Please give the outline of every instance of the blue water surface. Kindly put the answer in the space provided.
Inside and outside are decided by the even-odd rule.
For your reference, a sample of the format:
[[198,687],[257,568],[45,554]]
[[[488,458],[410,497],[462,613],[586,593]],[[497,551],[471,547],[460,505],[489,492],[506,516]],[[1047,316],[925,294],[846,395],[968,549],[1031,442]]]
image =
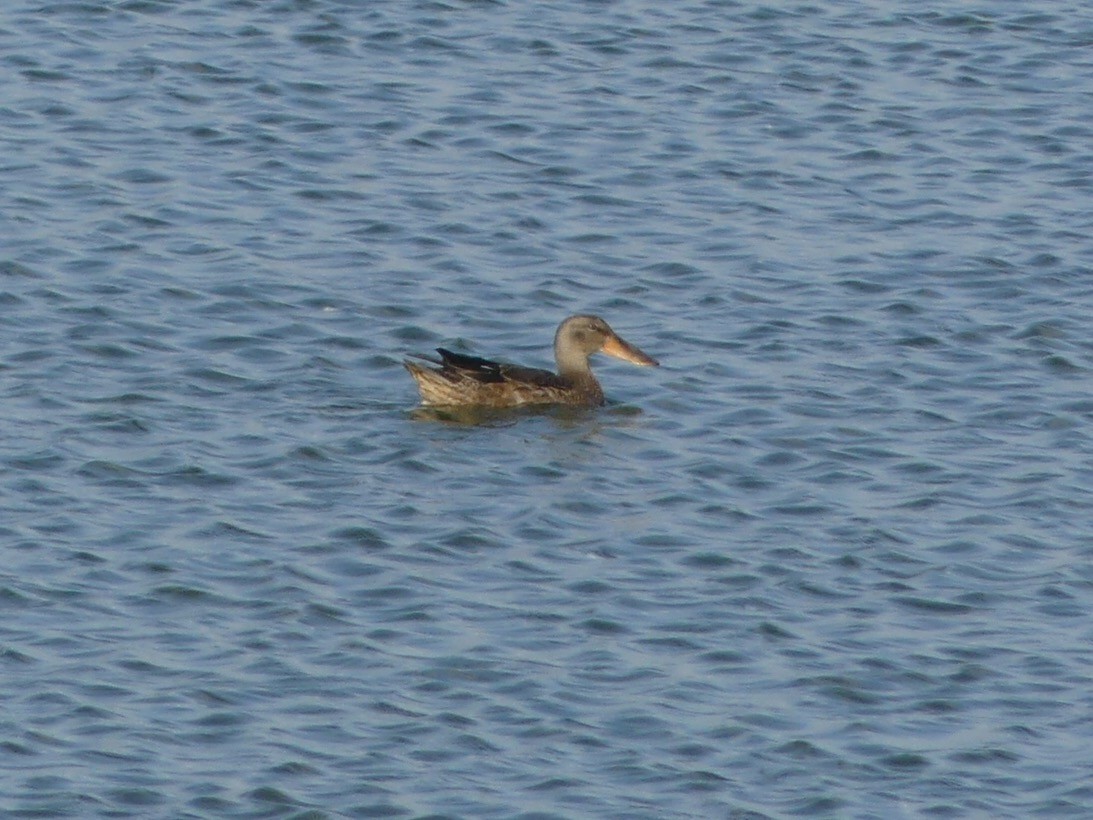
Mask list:
[[[1093,208],[1093,10],[998,2],[913,8],[898,3],[592,2],[247,2],[144,0],[15,3],[0,12],[0,684],[0,814],[6,817],[475,818],[1088,817],[1093,800],[1093,538]],[[557,322],[590,311],[663,363],[658,370],[595,359],[609,402],[603,409],[462,416],[422,412],[402,357],[440,346],[547,367]]]

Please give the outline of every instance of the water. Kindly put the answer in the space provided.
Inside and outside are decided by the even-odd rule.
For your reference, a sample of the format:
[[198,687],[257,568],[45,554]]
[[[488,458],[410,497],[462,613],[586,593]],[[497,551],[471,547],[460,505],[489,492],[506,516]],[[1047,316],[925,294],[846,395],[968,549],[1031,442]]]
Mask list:
[[[12,817],[1088,817],[1093,675],[1090,525],[1093,489],[1089,99],[1093,13],[1021,10],[1002,2],[934,12],[894,4],[588,3],[9,3],[0,15],[2,171],[0,529],[0,813]],[[470,422],[420,413],[401,358],[442,344],[544,367],[558,320],[592,310],[664,365],[656,371],[597,361],[610,404],[601,411],[499,415]]]

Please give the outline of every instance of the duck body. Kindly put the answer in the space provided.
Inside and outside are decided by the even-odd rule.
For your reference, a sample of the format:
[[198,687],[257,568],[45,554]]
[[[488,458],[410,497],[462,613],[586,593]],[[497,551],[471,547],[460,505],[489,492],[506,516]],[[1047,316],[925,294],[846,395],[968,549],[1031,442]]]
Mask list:
[[657,361],[620,338],[601,317],[578,315],[563,320],[555,335],[554,350],[558,373],[470,356],[439,348],[440,360],[420,357],[440,368],[432,367],[406,360],[405,366],[417,383],[424,404],[429,406],[513,407],[538,404],[550,405],[595,406],[604,404],[604,394],[589,366],[588,357],[597,351],[643,366],[657,366]]

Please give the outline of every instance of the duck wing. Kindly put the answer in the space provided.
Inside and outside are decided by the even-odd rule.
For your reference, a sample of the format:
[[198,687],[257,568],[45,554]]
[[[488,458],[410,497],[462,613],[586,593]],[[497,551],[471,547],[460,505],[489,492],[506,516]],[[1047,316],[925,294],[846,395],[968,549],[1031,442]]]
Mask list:
[[454,376],[468,377],[482,383],[516,383],[546,387],[564,387],[565,383],[555,374],[546,370],[504,363],[458,353],[438,347],[437,352],[441,355],[442,372],[447,372]]

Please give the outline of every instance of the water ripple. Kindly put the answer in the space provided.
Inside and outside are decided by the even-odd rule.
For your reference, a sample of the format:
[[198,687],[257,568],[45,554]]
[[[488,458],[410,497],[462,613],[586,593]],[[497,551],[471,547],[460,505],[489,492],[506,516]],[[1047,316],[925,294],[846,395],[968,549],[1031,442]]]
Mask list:
[[[6,192],[0,265],[3,403],[0,660],[7,717],[0,813],[13,816],[747,816],[1082,816],[1089,801],[1081,728],[1088,705],[1090,398],[1087,73],[1089,14],[1017,10],[994,2],[965,13],[680,5],[316,4],[244,7],[138,1],[13,6],[0,32],[10,79],[0,97]],[[556,322],[581,310],[598,312],[665,365],[654,372],[596,360],[610,403],[601,412],[493,413],[420,410],[400,358],[445,344],[545,367]]]

